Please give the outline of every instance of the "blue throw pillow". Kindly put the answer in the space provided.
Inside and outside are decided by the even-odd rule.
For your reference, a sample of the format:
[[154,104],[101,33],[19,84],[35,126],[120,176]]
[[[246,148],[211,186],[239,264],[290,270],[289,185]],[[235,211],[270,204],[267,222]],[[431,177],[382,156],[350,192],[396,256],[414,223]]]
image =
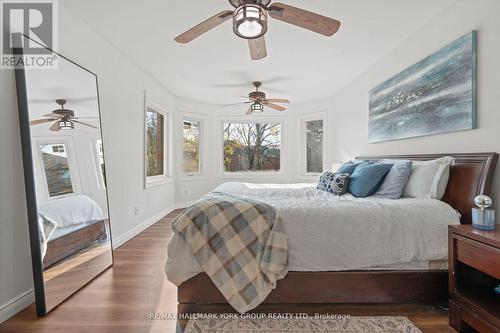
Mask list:
[[318,182],[317,189],[319,190],[328,192],[339,196],[346,193],[348,188],[349,178],[349,174],[341,174],[330,172],[324,172],[320,177]]
[[393,164],[387,164],[366,162],[358,165],[353,172],[350,177],[349,185],[348,190],[353,196],[360,198],[368,197],[377,191],[384,178],[391,168],[392,168]]
[[394,163],[393,167],[389,171],[386,176],[379,188],[374,194],[376,196],[382,197],[390,199],[399,199],[401,196],[410,176],[412,169],[413,162],[405,160],[400,161],[396,160],[383,160],[382,163]]
[[339,169],[335,172],[337,173],[348,174],[352,174],[357,166],[363,163],[367,163],[366,161],[360,160],[352,160],[354,161],[349,161],[341,165]]

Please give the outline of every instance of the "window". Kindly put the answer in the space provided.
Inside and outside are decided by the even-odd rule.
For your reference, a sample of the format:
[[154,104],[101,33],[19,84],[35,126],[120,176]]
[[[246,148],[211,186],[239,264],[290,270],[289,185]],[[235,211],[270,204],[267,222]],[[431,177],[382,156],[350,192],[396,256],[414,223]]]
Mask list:
[[247,172],[270,171],[279,171],[281,167],[281,124],[277,123],[241,123],[223,122],[223,160],[225,172]]
[[201,173],[200,148],[201,123],[200,121],[184,119],[183,124],[183,172],[187,174],[192,174]]
[[104,155],[103,148],[102,139],[96,139],[95,142],[96,159],[97,163],[98,170],[102,186],[104,189],[106,186],[106,177],[104,159]]
[[171,150],[169,144],[170,139],[169,134],[169,114],[157,105],[148,102],[146,106],[145,119],[145,187],[148,187],[163,184],[169,181],[171,167],[170,166],[169,151]]
[[71,176],[67,152],[65,144],[61,144],[41,144],[39,147],[42,159],[44,172],[46,180],[49,196],[53,197],[71,194],[74,193]]
[[159,176],[164,174],[164,149],[165,151],[164,142],[164,126],[165,120],[163,115],[149,108],[146,115],[146,119],[147,153],[147,177]]
[[323,171],[323,119],[313,120],[305,121],[305,136],[306,164],[306,173],[322,173]]

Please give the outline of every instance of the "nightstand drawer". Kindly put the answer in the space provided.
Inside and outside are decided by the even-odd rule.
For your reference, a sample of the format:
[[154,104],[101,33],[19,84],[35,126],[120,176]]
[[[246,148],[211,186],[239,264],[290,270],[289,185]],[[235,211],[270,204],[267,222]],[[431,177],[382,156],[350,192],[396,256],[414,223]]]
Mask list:
[[463,237],[455,236],[455,242],[456,256],[457,260],[466,264],[474,268],[490,275],[500,280],[500,249]]

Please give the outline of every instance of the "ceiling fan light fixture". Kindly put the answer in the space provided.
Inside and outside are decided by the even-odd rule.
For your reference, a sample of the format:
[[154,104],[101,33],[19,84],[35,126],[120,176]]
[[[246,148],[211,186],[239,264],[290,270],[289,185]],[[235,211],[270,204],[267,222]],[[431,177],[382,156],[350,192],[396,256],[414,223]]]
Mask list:
[[63,119],[59,121],[59,129],[62,130],[73,130],[75,128],[74,123],[67,119]]
[[252,113],[262,113],[264,110],[264,105],[259,101],[255,101],[251,106]]
[[267,11],[262,7],[258,5],[247,4],[237,8],[234,13],[233,18],[233,29],[236,35],[242,38],[247,39],[255,39],[260,37],[264,35],[267,31],[267,27],[268,18]]

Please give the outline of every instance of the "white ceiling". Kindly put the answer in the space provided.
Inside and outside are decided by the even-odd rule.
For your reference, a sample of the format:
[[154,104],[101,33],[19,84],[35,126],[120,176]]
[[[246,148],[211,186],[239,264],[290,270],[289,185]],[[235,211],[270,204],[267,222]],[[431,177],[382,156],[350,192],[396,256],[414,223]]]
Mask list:
[[64,99],[68,102],[64,107],[74,111],[76,117],[90,117],[98,119],[99,115],[99,110],[96,81],[94,75],[79,67],[64,58],[59,58],[57,69],[35,69],[26,71],[27,92],[30,116],[30,120],[35,120],[40,118],[56,109],[60,109],[60,106],[56,103],[56,99]]
[[376,63],[399,44],[424,25],[428,20],[451,4],[453,0],[282,0],[287,4],[303,8],[340,20],[342,24],[340,31],[330,39],[271,18],[267,38],[268,57],[259,61],[251,61],[246,41],[239,38],[232,32],[231,21],[227,22],[188,44],[178,44],[174,42],[174,37],[220,11],[232,8],[227,0],[144,0],[140,1],[106,0],[66,0],[60,3],[85,21],[142,68],[178,97],[214,104],[223,104],[237,102],[251,90],[251,81],[260,80],[264,83],[262,90],[271,98],[288,98],[293,102],[302,102],[331,96]]

